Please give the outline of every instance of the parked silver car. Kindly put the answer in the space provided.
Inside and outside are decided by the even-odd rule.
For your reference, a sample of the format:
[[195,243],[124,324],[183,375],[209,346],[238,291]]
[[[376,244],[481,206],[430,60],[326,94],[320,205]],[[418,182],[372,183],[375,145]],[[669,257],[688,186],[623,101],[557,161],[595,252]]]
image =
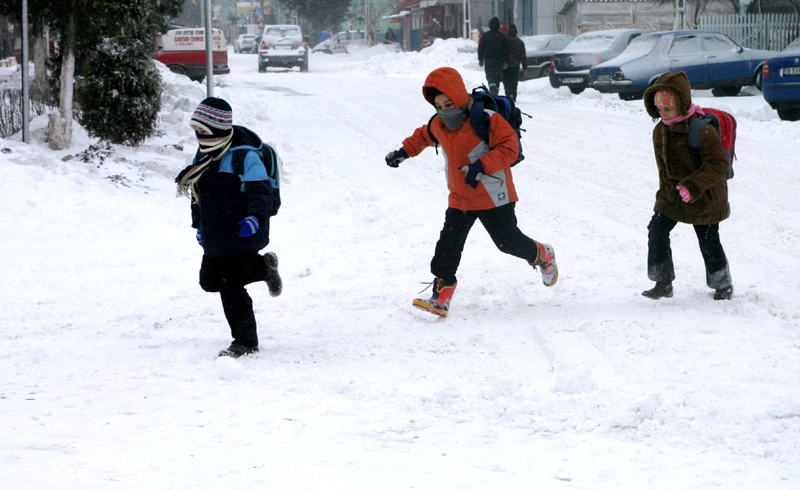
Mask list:
[[594,66],[617,56],[635,39],[648,31],[637,29],[621,29],[615,30],[592,31],[582,34],[576,38],[562,51],[553,55],[552,60],[550,78],[551,87],[568,86],[573,93],[579,93],[589,86],[589,70]]
[[255,34],[242,34],[237,37],[234,43],[234,52],[237,53],[245,52],[252,53],[255,47]]
[[570,35],[556,34],[547,34],[543,35],[527,36],[519,37],[525,44],[528,69],[524,79],[531,79],[549,76],[550,71],[551,57],[554,53],[558,52],[564,49],[575,37]]
[[263,32],[258,55],[258,72],[266,72],[268,67],[283,67],[288,68],[299,67],[301,72],[308,72],[308,59],[309,49],[303,38],[300,26],[296,25],[266,25]]

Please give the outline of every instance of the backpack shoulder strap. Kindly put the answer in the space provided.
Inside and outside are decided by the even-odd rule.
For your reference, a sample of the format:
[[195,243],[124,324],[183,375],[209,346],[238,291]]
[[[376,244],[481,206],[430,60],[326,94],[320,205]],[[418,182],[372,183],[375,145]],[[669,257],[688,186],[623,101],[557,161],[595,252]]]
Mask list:
[[490,119],[485,112],[485,105],[483,100],[478,97],[474,98],[473,106],[470,113],[470,122],[474,132],[480,139],[489,144],[489,129]]
[[699,151],[702,147],[700,138],[700,134],[704,125],[712,121],[709,117],[698,118],[696,117],[689,120],[689,125],[688,142],[690,147],[695,149]]
[[244,163],[246,155],[249,150],[243,149],[234,150],[232,154],[232,166],[234,174],[240,177],[244,176]]

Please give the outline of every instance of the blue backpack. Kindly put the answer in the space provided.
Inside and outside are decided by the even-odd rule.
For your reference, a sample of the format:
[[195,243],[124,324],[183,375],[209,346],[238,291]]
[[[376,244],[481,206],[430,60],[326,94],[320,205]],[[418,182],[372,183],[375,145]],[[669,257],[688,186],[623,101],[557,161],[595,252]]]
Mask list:
[[[484,111],[488,110],[493,111],[501,115],[509,124],[517,134],[519,146],[519,153],[516,160],[510,165],[513,167],[524,159],[521,141],[521,132],[526,130],[521,128],[523,114],[530,118],[531,116],[521,111],[510,98],[503,96],[492,96],[485,84],[472,90],[473,107],[470,112],[470,120],[474,133],[491,147],[490,140],[490,115]],[[433,114],[428,123],[428,135],[433,142],[437,153],[439,143],[432,133],[430,127],[437,114]]]
[[[255,151],[261,159],[266,169],[268,178],[268,182],[272,191],[273,201],[273,207],[272,216],[276,215],[281,205],[280,190],[280,171],[275,152],[269,145],[262,143],[260,149]],[[253,150],[244,149],[234,150],[232,157],[233,172],[241,178],[244,174],[244,162],[247,152]],[[242,181],[242,193],[245,189],[245,183]]]

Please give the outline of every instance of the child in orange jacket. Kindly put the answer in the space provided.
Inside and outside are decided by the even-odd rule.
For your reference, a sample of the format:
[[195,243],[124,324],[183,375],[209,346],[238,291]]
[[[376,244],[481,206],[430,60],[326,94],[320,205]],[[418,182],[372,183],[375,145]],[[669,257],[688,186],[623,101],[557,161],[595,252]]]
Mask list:
[[403,141],[402,147],[386,155],[386,163],[396,169],[404,159],[416,156],[435,143],[429,135],[429,129],[441,146],[445,156],[448,187],[450,191],[444,225],[431,262],[431,271],[435,277],[432,297],[428,299],[414,299],[414,306],[444,317],[449,313],[449,304],[457,284],[456,273],[468,234],[476,220],[480,220],[494,242],[501,251],[524,259],[535,268],[540,268],[545,286],[552,286],[557,282],[558,272],[552,246],[532,240],[519,230],[514,210],[517,197],[510,166],[516,159],[519,152],[518,138],[514,130],[501,115],[490,111],[489,129],[490,139],[489,145],[474,133],[470,120],[470,112],[473,102],[459,73],[454,68],[442,67],[430,73],[422,89],[425,99],[437,109],[437,116],[432,119],[430,126],[424,125]]

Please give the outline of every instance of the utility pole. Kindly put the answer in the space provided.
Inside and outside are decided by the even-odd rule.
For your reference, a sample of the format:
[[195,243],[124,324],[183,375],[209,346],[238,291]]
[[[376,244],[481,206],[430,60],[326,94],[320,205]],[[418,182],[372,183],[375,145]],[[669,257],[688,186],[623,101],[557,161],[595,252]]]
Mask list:
[[470,26],[471,22],[470,21],[470,10],[471,6],[470,4],[470,0],[463,0],[464,29],[464,38],[467,39],[470,37],[470,30],[471,32]]
[[685,30],[686,26],[686,4],[685,0],[675,0],[675,15],[674,30]]
[[22,0],[22,100],[22,113],[23,117],[22,126],[22,141],[27,143],[29,139],[29,124],[30,114],[29,91],[29,65],[28,60],[29,56],[28,29],[28,0]]
[[213,44],[213,34],[211,26],[211,0],[202,0],[202,3],[205,7],[205,19],[204,17],[205,31],[206,57],[206,75],[207,97],[214,97],[213,88],[213,52],[212,48]]

